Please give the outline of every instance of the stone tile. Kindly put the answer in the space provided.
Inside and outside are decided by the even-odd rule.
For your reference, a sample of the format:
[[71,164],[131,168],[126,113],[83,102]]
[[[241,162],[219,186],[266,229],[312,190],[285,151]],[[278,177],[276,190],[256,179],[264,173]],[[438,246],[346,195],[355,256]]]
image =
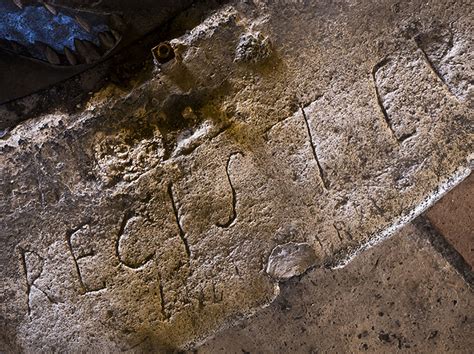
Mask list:
[[462,256],[472,269],[474,265],[474,174],[471,174],[467,179],[460,184],[445,196],[425,214],[431,223],[455,248]]
[[474,338],[471,334],[474,329],[472,308],[474,297],[472,291],[455,270],[431,245],[431,237],[419,226],[409,225],[391,239],[359,256],[345,268],[335,270],[316,269],[299,280],[295,279],[282,285],[281,294],[274,303],[255,316],[234,327],[221,332],[198,349],[198,353],[305,353],[336,352],[343,353],[364,351],[373,352],[395,352],[401,350],[420,352],[446,352],[469,353],[474,345]]

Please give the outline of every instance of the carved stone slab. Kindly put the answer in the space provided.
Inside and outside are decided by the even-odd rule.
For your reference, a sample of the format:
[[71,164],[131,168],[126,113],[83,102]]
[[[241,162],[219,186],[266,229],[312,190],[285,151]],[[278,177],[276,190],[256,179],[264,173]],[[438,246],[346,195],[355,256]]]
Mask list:
[[163,350],[181,348],[205,337],[218,328],[271,302],[279,294],[278,282],[264,271],[273,248],[290,243],[305,244],[312,248],[313,267],[341,267],[356,254],[391,234],[396,228],[412,219],[445,191],[470,173],[472,154],[472,7],[462,1],[338,1],[252,2],[223,7],[189,33],[170,41],[176,52],[176,59],[142,75],[128,92],[111,85],[98,92],[78,115],[59,112],[22,123],[0,140],[1,279],[4,324],[1,340],[6,350],[49,351],[72,351],[84,348],[117,351]]

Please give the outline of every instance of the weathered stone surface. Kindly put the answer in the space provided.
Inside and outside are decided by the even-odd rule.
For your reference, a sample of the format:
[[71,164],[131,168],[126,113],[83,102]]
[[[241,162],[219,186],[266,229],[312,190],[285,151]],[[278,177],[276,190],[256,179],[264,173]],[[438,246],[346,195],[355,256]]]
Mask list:
[[283,285],[280,296],[275,302],[252,318],[220,333],[198,349],[196,353],[323,353],[327,352],[348,353],[358,352],[391,353],[407,350],[411,352],[441,352],[470,353],[474,344],[472,333],[474,329],[472,308],[474,299],[474,292],[431,245],[425,233],[410,224],[391,239],[365,253],[363,257],[359,257],[346,267],[338,270],[318,269],[307,274],[300,280],[291,280]]
[[[200,339],[225,323],[272,301],[278,292],[278,283],[265,273],[266,262],[275,246],[289,242],[308,243],[322,265],[342,265],[351,255],[381,239],[422,210],[436,196],[469,173],[472,156],[472,110],[469,106],[472,76],[469,48],[472,44],[472,10],[468,2],[452,1],[340,1],[288,4],[269,2],[239,2],[221,9],[189,33],[172,41],[177,59],[138,77],[129,93],[111,85],[95,95],[84,111],[74,115],[63,112],[41,116],[21,124],[0,140],[1,189],[1,267],[4,327],[2,343],[7,349],[72,351],[83,348],[131,351],[174,349]],[[235,60],[241,37],[249,33],[259,33],[271,43],[270,56],[260,60]],[[453,34],[451,41],[428,45],[424,33],[442,33],[441,28]]]

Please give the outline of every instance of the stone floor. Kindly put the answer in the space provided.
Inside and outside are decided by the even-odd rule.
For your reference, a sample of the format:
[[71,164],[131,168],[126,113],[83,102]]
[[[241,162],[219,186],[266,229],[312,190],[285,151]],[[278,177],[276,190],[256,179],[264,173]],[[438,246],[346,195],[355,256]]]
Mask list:
[[[220,333],[197,349],[197,353],[269,353],[380,352],[410,351],[415,352],[444,352],[471,353],[474,346],[474,327],[473,310],[474,294],[472,290],[472,249],[474,242],[472,205],[474,176],[471,175],[427,212],[427,218],[439,231],[432,227],[424,217],[419,218],[385,242],[360,255],[344,268],[335,270],[317,269],[298,279],[294,279],[282,285],[281,293],[277,301],[256,315]],[[449,242],[460,252],[454,250]]]
[[468,178],[436,204],[426,213],[427,217],[434,227],[445,236],[445,237],[463,257],[468,264],[471,270],[474,264],[474,228],[473,224],[474,208],[474,175],[471,174]]

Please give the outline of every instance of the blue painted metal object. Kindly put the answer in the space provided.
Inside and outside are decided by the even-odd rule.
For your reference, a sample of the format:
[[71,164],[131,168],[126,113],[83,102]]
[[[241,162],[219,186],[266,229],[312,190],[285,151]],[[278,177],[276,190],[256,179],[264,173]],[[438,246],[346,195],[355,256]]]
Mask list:
[[[63,8],[46,7],[41,4],[31,4],[20,8],[11,1],[0,1],[0,49],[12,52],[16,54],[48,62],[53,65],[77,65],[81,63],[91,63],[98,60],[119,42],[120,36],[115,32],[115,36],[107,24],[108,14],[80,11]],[[87,50],[94,52],[93,59],[87,55]]]
[[86,70],[106,59],[118,51],[164,24],[181,11],[192,5],[193,0],[18,0],[0,0],[0,105],[9,102],[65,80]]
[[74,18],[64,13],[58,13],[55,15],[49,11],[43,6],[28,6],[23,9],[17,7],[7,6],[0,4],[0,38],[16,42],[29,47],[33,46],[37,42],[42,42],[47,44],[57,51],[61,51],[66,46],[72,49],[74,48],[74,39],[77,38],[84,40],[95,41],[98,46],[98,32],[109,30],[107,26],[100,23],[91,27],[91,31],[88,32],[78,24]]

